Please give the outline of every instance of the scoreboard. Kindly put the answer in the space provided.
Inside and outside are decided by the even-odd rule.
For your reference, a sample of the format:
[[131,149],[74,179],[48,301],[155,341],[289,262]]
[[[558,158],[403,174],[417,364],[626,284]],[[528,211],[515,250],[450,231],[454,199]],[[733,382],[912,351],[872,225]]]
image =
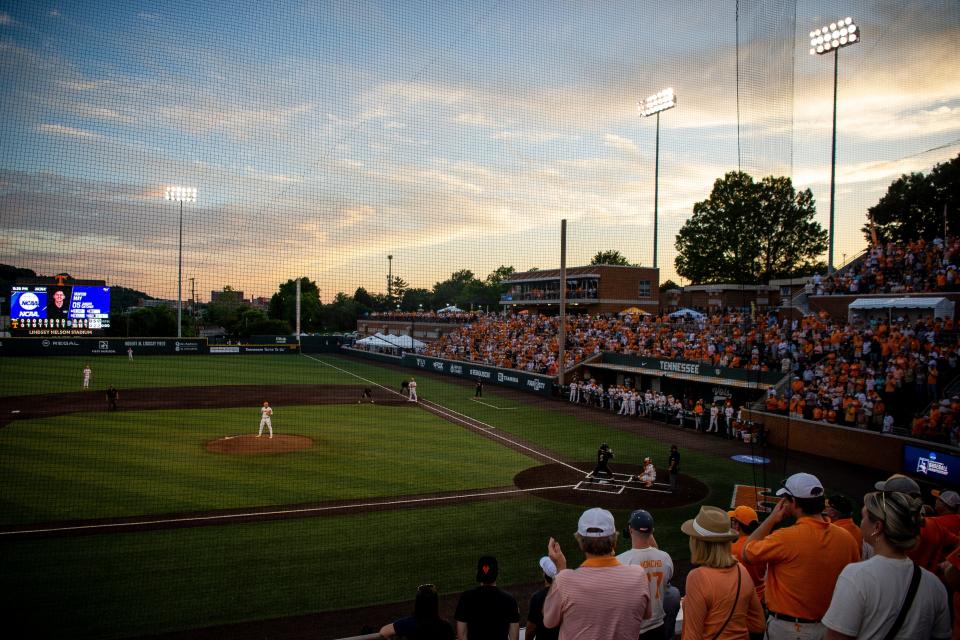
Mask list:
[[32,285],[28,286],[13,286],[11,292],[11,329],[25,335],[94,335],[110,327],[110,288],[89,286]]

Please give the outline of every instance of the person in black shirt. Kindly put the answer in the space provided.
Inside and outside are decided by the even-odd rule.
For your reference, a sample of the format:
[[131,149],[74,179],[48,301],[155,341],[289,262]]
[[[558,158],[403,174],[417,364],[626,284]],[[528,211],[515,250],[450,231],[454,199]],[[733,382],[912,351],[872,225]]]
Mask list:
[[609,478],[613,475],[608,465],[609,460],[614,457],[614,453],[609,447],[607,443],[602,443],[597,453],[597,463],[592,473],[593,476],[598,477],[604,477]]
[[57,287],[53,289],[48,293],[46,315],[48,319],[68,320],[69,314],[69,289]]
[[453,629],[450,624],[439,616],[439,598],[436,587],[430,583],[418,587],[414,608],[414,614],[409,617],[402,618],[381,628],[379,632],[380,636],[387,638],[400,637],[406,640],[454,640],[455,636]]
[[482,397],[482,392],[483,388],[482,379],[478,378],[476,383],[475,392],[475,397]]
[[481,640],[517,640],[519,636],[519,609],[516,599],[510,594],[495,586],[499,569],[497,559],[492,556],[481,556],[478,561],[477,572],[477,579],[479,586],[462,593],[457,605],[455,615],[458,639]]
[[668,461],[668,470],[670,489],[673,492],[677,490],[680,470],[680,455],[676,445],[672,445]]
[[117,402],[119,395],[118,391],[112,384],[106,391],[106,397],[108,404],[108,410],[117,410]]
[[548,556],[540,558],[540,566],[543,571],[545,587],[532,595],[529,604],[525,639],[530,640],[557,640],[559,636],[559,627],[546,627],[543,622],[543,605],[557,571],[556,566]]

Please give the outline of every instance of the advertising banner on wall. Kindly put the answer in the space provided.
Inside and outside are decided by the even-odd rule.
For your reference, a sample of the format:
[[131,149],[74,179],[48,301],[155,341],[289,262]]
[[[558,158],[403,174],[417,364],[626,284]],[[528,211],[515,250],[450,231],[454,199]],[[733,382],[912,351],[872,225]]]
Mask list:
[[436,373],[443,373],[473,380],[481,380],[485,383],[490,383],[545,395],[550,395],[555,380],[548,376],[528,373],[515,370],[486,366],[468,362],[444,360],[415,354],[403,354],[402,361],[404,366],[412,367]]
[[601,363],[634,369],[646,375],[658,375],[662,377],[681,378],[699,378],[699,381],[707,382],[712,381],[721,382],[726,380],[735,381],[741,384],[775,385],[785,374],[779,372],[757,371],[741,368],[718,367],[707,363],[679,360],[669,360],[632,355],[604,352]]
[[68,338],[0,338],[0,356],[36,356],[51,355],[55,356],[116,355],[127,355],[128,349],[132,349],[135,355],[183,355],[208,353],[206,339],[176,338],[128,338],[124,339],[112,338],[85,338],[72,337]]

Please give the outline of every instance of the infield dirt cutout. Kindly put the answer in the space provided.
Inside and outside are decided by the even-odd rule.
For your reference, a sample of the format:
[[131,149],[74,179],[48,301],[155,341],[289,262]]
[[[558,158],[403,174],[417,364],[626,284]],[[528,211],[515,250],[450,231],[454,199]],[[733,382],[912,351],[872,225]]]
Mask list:
[[211,453],[244,456],[287,453],[312,448],[315,442],[309,437],[298,435],[275,434],[271,439],[266,433],[260,437],[254,434],[232,435],[205,442],[205,449]]

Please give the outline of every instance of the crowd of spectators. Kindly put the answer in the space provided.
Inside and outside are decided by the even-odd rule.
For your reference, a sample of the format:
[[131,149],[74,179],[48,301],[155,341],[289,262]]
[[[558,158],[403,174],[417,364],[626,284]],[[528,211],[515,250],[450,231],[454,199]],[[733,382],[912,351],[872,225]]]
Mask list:
[[[890,432],[895,424],[910,429],[919,437],[957,444],[960,425],[954,418],[957,409],[938,403],[929,414],[915,420],[915,415],[937,400],[944,383],[956,376],[960,343],[953,321],[933,319],[874,321],[863,326],[833,320],[824,313],[807,315],[803,319],[778,321],[774,314],[753,319],[747,314],[730,312],[715,314],[698,323],[656,316],[568,315],[567,334],[567,369],[603,351],[705,363],[725,367],[745,367],[794,375],[785,388],[771,390],[765,402],[767,411],[848,426]],[[488,314],[427,346],[427,355],[551,375],[558,373],[558,318],[534,314],[494,315]],[[709,414],[712,399],[680,398],[633,389],[628,385],[605,385],[595,381],[579,381],[570,400],[630,415],[647,416],[654,411],[681,424],[700,400]]]
[[461,311],[388,311],[384,312],[371,312],[366,316],[369,320],[430,322],[456,324],[471,323],[483,315],[481,312]]
[[[585,561],[573,569],[559,541],[550,537],[546,555],[538,560],[544,584],[529,600],[526,631],[528,640],[632,638],[666,640],[674,637],[681,593],[672,583],[675,561],[656,540],[683,535],[687,540],[693,569],[686,575],[681,637],[690,639],[763,637],[772,640],[803,638],[928,638],[943,640],[957,636],[960,620],[951,623],[950,592],[956,598],[960,582],[960,495],[953,491],[933,491],[934,506],[924,503],[920,487],[910,478],[896,474],[880,482],[863,497],[857,525],[851,516],[855,509],[853,500],[838,494],[828,497],[821,480],[808,472],[789,476],[776,493],[777,502],[762,521],[755,509],[742,504],[732,511],[705,505],[676,531],[656,530],[653,513],[635,509],[623,530],[631,548],[617,555],[619,533],[613,514],[602,508],[586,509],[579,518],[574,539]],[[457,639],[486,638],[517,640],[521,618],[517,598],[498,586],[499,562],[487,554],[477,561],[477,586],[461,593],[455,615]],[[438,616],[436,589],[432,584],[418,587],[414,615],[383,626],[381,637],[453,638],[452,627]]]
[[960,290],[958,279],[958,263],[960,259],[960,238],[948,236],[946,242],[939,237],[928,243],[922,239],[907,243],[899,242],[890,242],[869,248],[862,259],[830,276],[825,277],[815,276],[812,282],[812,294],[818,295],[892,294],[899,295],[920,292],[943,292]]

